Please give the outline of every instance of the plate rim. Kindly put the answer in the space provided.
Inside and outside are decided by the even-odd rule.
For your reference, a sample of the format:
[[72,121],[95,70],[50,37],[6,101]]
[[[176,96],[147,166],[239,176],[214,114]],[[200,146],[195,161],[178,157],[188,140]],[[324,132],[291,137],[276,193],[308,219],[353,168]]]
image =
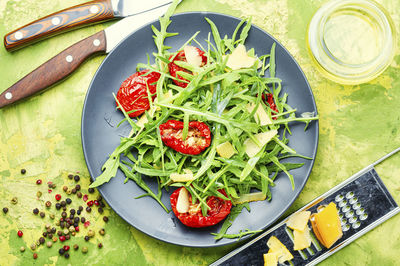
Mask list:
[[[178,243],[146,232],[132,224],[125,216],[111,206],[110,202],[101,190],[101,186],[97,188],[97,189],[103,198],[114,212],[127,223],[139,231],[154,239],[162,241],[166,243],[185,247],[202,248],[219,247],[241,243],[252,238],[256,237],[268,228],[273,226],[293,204],[303,190],[309,178],[315,162],[317,154],[319,141],[319,120],[315,120],[314,122],[316,127],[315,144],[313,150],[313,157],[309,168],[307,172],[307,176],[302,183],[299,191],[294,196],[282,209],[276,217],[268,224],[259,229],[262,232],[252,235],[247,235],[238,240],[236,239],[231,239],[227,242],[216,241],[210,245],[193,245]],[[98,67],[91,81],[87,90],[83,104],[81,119],[81,144],[86,165],[92,182],[96,179],[91,175],[92,169],[88,162],[84,136],[84,118],[87,105],[88,97],[94,82],[99,73],[99,72],[108,59],[125,41],[137,32],[158,22],[159,22],[159,17],[133,31],[128,35],[109,52]],[[288,51],[286,47],[268,32],[251,22],[251,26],[265,34],[281,47],[287,55],[288,54],[300,71],[301,75],[304,79],[311,96],[312,103],[316,115],[318,111],[314,95],[308,80],[303,70],[293,55]],[[241,21],[241,19],[237,17],[219,12],[199,11],[192,11],[188,12],[184,12],[176,13],[171,16],[171,20],[175,17],[185,15],[200,15],[204,16],[209,15],[213,15],[227,17],[236,21]]]

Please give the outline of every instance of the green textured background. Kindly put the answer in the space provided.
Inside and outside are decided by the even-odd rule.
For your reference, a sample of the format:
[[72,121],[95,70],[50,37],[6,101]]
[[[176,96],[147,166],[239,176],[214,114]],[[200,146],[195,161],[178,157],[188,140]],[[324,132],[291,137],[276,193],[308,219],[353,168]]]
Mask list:
[[[81,252],[70,251],[71,257],[68,261],[57,256],[57,248],[48,249],[42,246],[37,250],[39,257],[35,262],[32,258],[32,251],[27,247],[40,236],[40,228],[49,221],[48,216],[43,220],[32,215],[32,209],[43,205],[44,201],[53,197],[54,193],[48,194],[45,185],[37,186],[34,181],[39,178],[57,183],[57,191],[64,185],[71,185],[75,183],[65,177],[69,173],[79,172],[83,177],[82,186],[87,188],[89,178],[82,151],[80,133],[81,114],[84,98],[90,82],[104,56],[98,56],[87,61],[71,76],[51,89],[16,105],[0,110],[0,207],[8,206],[10,210],[7,216],[0,212],[0,265],[55,264],[69,264],[196,265],[202,265],[212,262],[235,247],[231,246],[209,249],[200,249],[175,246],[155,240],[131,227],[107,207],[106,214],[110,216],[110,222],[106,225],[95,212],[89,217],[95,230],[104,227],[107,233],[104,237],[97,236],[88,243],[83,242],[83,232],[72,241],[89,247],[89,253],[83,256]],[[381,76],[367,84],[356,86],[345,86],[334,83],[322,77],[316,70],[307,52],[305,38],[306,28],[313,14],[324,1],[313,0],[184,0],[177,11],[215,11],[240,17],[253,16],[253,22],[273,35],[295,56],[310,82],[320,115],[320,138],[316,162],[309,180],[304,190],[289,211],[295,210],[385,154],[400,146],[399,124],[400,120],[400,45],[398,40],[396,55],[391,65]],[[400,216],[397,215],[324,261],[321,265],[398,265],[400,242]],[[73,43],[102,29],[111,23],[104,23],[62,34],[13,53],[7,53],[4,47],[0,47],[0,93],[32,70]],[[84,2],[80,0],[63,1],[59,0],[0,0],[0,36],[33,20],[66,7]],[[400,203],[400,155],[396,155],[376,168],[396,200]],[[378,0],[390,13],[399,33],[400,21],[400,2],[396,0]],[[18,205],[11,205],[10,200],[15,195],[19,200]],[[18,238],[15,233],[20,229],[24,231],[24,238]],[[41,199],[35,198],[38,190],[44,192]],[[27,175],[20,175],[20,168],[27,168]],[[104,246],[100,251],[95,245],[101,241]],[[21,254],[19,250],[20,246],[26,246],[27,250]]]

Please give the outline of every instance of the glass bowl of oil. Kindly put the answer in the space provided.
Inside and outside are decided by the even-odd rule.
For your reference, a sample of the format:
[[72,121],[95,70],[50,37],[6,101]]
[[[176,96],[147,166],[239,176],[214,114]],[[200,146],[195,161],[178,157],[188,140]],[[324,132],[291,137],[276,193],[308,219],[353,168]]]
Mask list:
[[359,84],[367,82],[377,77],[389,66],[393,58],[396,44],[395,27],[390,17],[383,7],[371,0],[333,0],[323,5],[314,15],[309,25],[307,35],[308,47],[312,58],[315,62],[320,72],[333,81],[344,84]]

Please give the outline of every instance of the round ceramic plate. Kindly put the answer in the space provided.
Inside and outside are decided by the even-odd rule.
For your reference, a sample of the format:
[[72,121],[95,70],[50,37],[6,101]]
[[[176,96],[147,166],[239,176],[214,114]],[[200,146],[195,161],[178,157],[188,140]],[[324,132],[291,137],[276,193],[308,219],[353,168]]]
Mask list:
[[[147,25],[133,33],[118,45],[106,58],[93,78],[85,99],[82,120],[82,142],[84,154],[90,175],[94,179],[101,174],[101,168],[109,156],[120,143],[120,137],[129,135],[130,128],[127,123],[117,128],[117,124],[124,118],[121,112],[117,111],[112,93],[117,93],[122,82],[134,72],[138,63],[147,62],[147,54],[151,55],[156,49],[153,40],[151,26]],[[114,211],[130,224],[139,230],[155,238],[174,244],[196,247],[207,247],[224,245],[237,242],[237,239],[222,239],[216,242],[210,233],[216,233],[220,230],[222,223],[206,228],[197,229],[186,227],[177,220],[172,212],[166,213],[158,203],[149,197],[134,199],[145,193],[130,179],[126,184],[124,175],[119,170],[117,176],[107,183],[98,188],[103,197]],[[295,181],[295,189],[292,190],[289,178],[283,174],[279,175],[276,181],[276,186],[272,188],[272,201],[250,202],[251,212],[244,210],[236,219],[227,233],[237,233],[243,229],[257,230],[264,229],[271,225],[284,213],[297,197],[303,188],[310,174],[314,161],[297,158],[288,161],[305,163],[302,167],[291,171]],[[276,76],[282,79],[283,91],[289,94],[288,103],[297,110],[298,115],[304,112],[317,112],[312,92],[304,74],[294,59],[283,46],[267,33],[257,27],[252,26],[245,44],[248,49],[254,48],[257,55],[269,54],[272,43],[276,42]],[[204,17],[211,19],[217,26],[221,36],[231,36],[240,20],[230,16],[215,13],[194,12],[178,14],[172,17],[168,31],[180,34],[167,39],[165,44],[172,47],[171,51],[174,51],[183,45],[195,32],[200,31],[196,39],[206,48],[206,41],[210,28]],[[292,134],[289,138],[289,146],[295,149],[300,154],[315,158],[318,141],[318,122],[312,122],[304,132],[304,123],[292,123],[291,128]],[[166,206],[170,208],[169,197],[172,191],[163,193],[162,200]],[[157,191],[157,182],[149,178],[144,178],[153,191]],[[151,24],[159,28],[158,21]]]

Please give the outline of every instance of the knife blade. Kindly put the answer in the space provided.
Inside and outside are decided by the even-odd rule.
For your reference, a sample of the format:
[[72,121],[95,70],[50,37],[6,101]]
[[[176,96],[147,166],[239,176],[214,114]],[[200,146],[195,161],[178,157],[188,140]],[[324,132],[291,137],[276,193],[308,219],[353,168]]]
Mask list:
[[4,46],[9,51],[13,51],[35,42],[54,35],[63,32],[79,27],[112,19],[121,18],[139,14],[163,6],[170,4],[173,0],[148,0],[144,1],[128,0],[94,0],[59,11],[34,21],[9,33],[4,36]]
[[[122,40],[135,30],[163,15],[168,9],[171,3],[138,15],[125,18],[105,29],[74,44],[41,65],[2,93],[0,95],[0,108],[4,107],[32,95],[45,89],[68,76],[75,70],[89,57],[95,54],[108,53]],[[178,5],[179,2],[174,2],[174,5]]]

